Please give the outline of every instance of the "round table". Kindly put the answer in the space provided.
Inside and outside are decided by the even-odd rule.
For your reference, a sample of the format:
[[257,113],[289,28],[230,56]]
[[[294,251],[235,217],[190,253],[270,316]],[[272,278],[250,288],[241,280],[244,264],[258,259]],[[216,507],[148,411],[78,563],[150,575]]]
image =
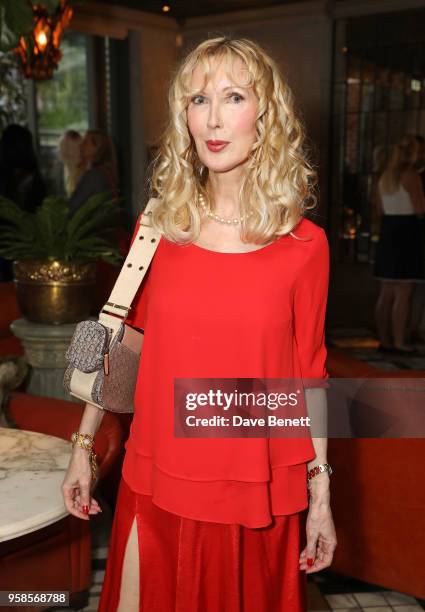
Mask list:
[[29,431],[0,427],[0,543],[38,530],[58,521],[68,515],[62,498],[61,485],[68,466],[72,448],[71,442],[52,436]]

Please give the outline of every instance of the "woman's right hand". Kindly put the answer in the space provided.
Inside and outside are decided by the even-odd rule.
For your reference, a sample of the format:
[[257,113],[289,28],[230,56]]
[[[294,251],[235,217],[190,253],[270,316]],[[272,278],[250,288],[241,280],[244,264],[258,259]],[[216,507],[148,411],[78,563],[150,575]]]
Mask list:
[[73,449],[69,465],[61,488],[66,508],[70,514],[82,519],[89,520],[89,514],[97,514],[102,511],[98,503],[91,495],[92,477],[89,456],[87,451],[76,444]]

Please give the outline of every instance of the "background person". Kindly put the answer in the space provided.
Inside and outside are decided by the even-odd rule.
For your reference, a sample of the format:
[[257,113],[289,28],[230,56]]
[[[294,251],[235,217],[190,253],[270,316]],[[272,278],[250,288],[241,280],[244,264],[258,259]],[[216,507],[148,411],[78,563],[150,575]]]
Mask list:
[[[74,214],[90,197],[103,193],[109,193],[111,198],[119,197],[117,166],[114,146],[111,138],[101,130],[93,129],[87,131],[80,144],[80,155],[84,170],[69,201],[70,215]],[[97,279],[95,297],[91,314],[97,314],[108,299],[119,273],[119,267],[100,260],[97,263]],[[124,211],[121,207],[117,214],[117,225],[109,233],[104,232],[104,237],[108,239],[119,248],[121,255],[125,257],[129,248],[129,233],[126,228],[126,220]]]
[[59,143],[59,156],[64,168],[64,184],[67,197],[70,197],[74,192],[78,183],[78,182],[85,170],[81,154],[81,146],[82,138],[78,131],[72,130],[67,130],[62,137]]
[[[408,330],[409,338],[412,343],[424,344],[425,338],[421,329],[421,324],[425,309],[425,283],[418,283],[414,285],[411,302],[410,314],[408,326]],[[422,185],[422,189],[425,194],[425,140],[422,136],[418,135],[416,136],[419,146],[416,167],[420,177]],[[425,218],[421,218],[423,239],[425,242]]]
[[[28,128],[15,124],[11,124],[4,129],[0,139],[0,195],[13,201],[23,210],[32,213],[36,211],[46,196],[46,187],[40,171],[34,148],[32,135]],[[7,282],[13,279],[12,262],[0,258],[0,281]]]
[[112,196],[118,196],[118,183],[116,157],[113,144],[111,138],[106,134],[100,130],[96,130],[92,129],[87,131],[80,144],[80,154],[84,170],[70,198],[69,206],[72,214],[92,196],[104,192],[110,192]]
[[386,167],[379,180],[377,204],[381,217],[380,236],[377,248],[374,271],[374,277],[380,281],[380,292],[375,309],[376,322],[380,344],[378,350],[411,353],[415,351],[415,347],[406,342],[407,328],[412,292],[415,282],[425,282],[425,268],[423,218],[425,211],[425,199],[419,174],[415,166],[417,162],[419,146],[415,136],[406,136],[392,148]]
[[42,202],[46,195],[46,187],[40,172],[39,166],[33,145],[32,135],[28,128],[15,124],[11,124],[4,129],[0,141],[0,195],[11,199],[25,211],[34,212]]

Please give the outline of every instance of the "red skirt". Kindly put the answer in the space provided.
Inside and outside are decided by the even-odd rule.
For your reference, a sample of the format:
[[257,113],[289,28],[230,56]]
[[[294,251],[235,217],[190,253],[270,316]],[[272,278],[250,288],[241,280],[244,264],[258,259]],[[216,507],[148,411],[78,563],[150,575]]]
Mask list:
[[126,545],[135,514],[137,522],[140,570],[140,612],[306,612],[306,573],[300,570],[298,561],[301,550],[305,545],[304,512],[275,517],[270,527],[252,529],[238,524],[224,524],[194,520],[170,513],[153,504],[151,496],[134,493],[121,478],[110,541],[107,563],[98,612],[116,612],[119,601],[122,567]]

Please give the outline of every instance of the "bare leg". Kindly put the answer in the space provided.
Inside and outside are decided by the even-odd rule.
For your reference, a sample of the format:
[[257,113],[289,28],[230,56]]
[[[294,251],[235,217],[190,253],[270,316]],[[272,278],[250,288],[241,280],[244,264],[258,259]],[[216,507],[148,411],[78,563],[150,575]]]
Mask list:
[[413,287],[413,283],[407,282],[403,283],[397,283],[395,290],[395,298],[392,313],[392,319],[394,339],[394,345],[398,348],[403,348],[405,345],[407,324],[410,306],[410,300]]
[[378,335],[381,345],[385,347],[389,347],[392,345],[391,328],[391,317],[392,305],[394,297],[394,283],[390,281],[381,281],[380,292],[375,308],[375,316]]
[[116,612],[139,612],[140,583],[139,566],[139,552],[137,526],[137,520],[135,515],[127,543],[123,564],[120,591],[120,600]]
[[415,283],[412,293],[411,302],[410,313],[408,327],[408,334],[417,337],[420,335],[420,326],[425,307],[425,283]]

